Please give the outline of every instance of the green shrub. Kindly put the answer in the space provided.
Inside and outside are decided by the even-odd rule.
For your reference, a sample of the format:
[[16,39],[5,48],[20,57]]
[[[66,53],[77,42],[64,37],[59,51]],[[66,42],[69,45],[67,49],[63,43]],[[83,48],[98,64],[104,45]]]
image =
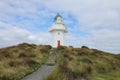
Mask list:
[[78,60],[85,63],[92,64],[92,61],[88,58],[83,58],[79,60],[78,58]]
[[40,52],[43,53],[48,53],[49,51],[49,49],[50,51],[52,47],[49,45],[45,45],[41,47],[40,48]]
[[28,56],[23,52],[21,52],[18,57],[19,58],[24,58]]
[[26,64],[31,67],[32,67],[37,64],[40,64],[38,62],[33,59],[26,59]]
[[83,46],[80,48],[84,48],[89,49],[87,46]]
[[16,67],[22,64],[20,61],[14,60],[12,60],[7,64],[11,67]]
[[65,50],[66,48],[66,46],[61,46],[57,47],[57,50]]

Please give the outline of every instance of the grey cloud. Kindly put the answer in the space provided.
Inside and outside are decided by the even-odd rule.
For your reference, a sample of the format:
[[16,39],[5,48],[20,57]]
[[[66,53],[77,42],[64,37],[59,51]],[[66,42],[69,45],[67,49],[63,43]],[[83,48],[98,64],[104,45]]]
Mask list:
[[5,24],[7,23],[0,22],[0,47],[4,47],[17,44],[24,42],[32,43],[41,44],[43,43],[44,45],[47,41],[44,39],[49,35],[44,33],[39,33],[39,36],[38,33],[33,33],[28,31],[24,29],[19,28],[10,24]]
[[[4,20],[15,21],[15,19],[7,14],[17,15],[26,16],[30,18],[35,19],[41,18],[41,16],[45,16],[50,17],[48,16],[52,16],[55,14],[52,12],[60,12],[64,14],[65,13],[71,13],[78,21],[80,25],[76,26],[73,28],[68,28],[71,30],[79,31],[79,34],[81,34],[80,31],[87,33],[87,36],[75,35],[77,34],[73,33],[68,34],[68,45],[73,45],[77,47],[82,45],[86,45],[91,47],[100,49],[116,53],[120,53],[120,35],[119,37],[120,31],[120,0],[58,0],[50,0],[52,1],[46,0],[28,0],[30,1],[20,0],[15,1],[13,0],[3,0],[1,1],[0,10],[4,13],[0,13],[0,19]],[[20,34],[20,32],[15,32],[18,36],[15,37],[15,34],[14,37],[12,32],[10,37],[8,36],[8,39],[11,39],[11,37],[15,38],[14,42],[17,38],[23,39],[20,41],[24,41],[24,37],[26,37],[25,40],[30,42],[34,41],[34,38],[35,38],[35,42],[37,37],[41,41],[45,39],[49,36],[47,32],[47,35],[45,32],[41,33],[34,34],[26,30],[24,31],[25,35]],[[7,32],[0,32],[5,35],[1,35],[0,33],[0,38],[4,39],[6,39],[2,37],[5,36],[9,35],[8,34]],[[27,23],[23,21],[23,22],[18,23],[15,25],[19,26],[20,25],[21,27],[21,23],[27,25]],[[41,5],[45,7],[47,9],[40,9]],[[64,22],[71,23],[70,19]],[[46,34],[43,36],[39,36],[39,34]],[[11,7],[11,4],[15,6],[17,7]],[[8,31],[13,32],[9,28]],[[35,35],[37,36],[35,37],[32,36]],[[4,42],[5,42],[5,40],[1,40]],[[32,25],[33,23],[32,24],[28,24],[28,25]]]

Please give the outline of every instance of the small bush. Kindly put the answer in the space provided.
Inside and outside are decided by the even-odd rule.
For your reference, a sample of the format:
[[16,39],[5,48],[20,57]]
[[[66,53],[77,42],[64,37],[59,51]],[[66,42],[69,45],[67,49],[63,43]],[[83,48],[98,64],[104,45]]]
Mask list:
[[66,46],[61,46],[57,47],[57,50],[62,50],[66,49]]
[[16,67],[20,65],[21,63],[21,62],[14,60],[11,61],[7,64],[11,67]]
[[1,56],[6,58],[10,58],[11,56],[12,55],[8,52],[4,51],[5,52],[1,52],[0,55]]
[[43,53],[48,53],[49,51],[52,47],[49,45],[45,45],[41,47],[40,48],[40,52]]
[[89,49],[87,46],[83,46],[80,48],[84,48]]
[[33,59],[26,59],[26,64],[31,67],[35,66],[35,65],[39,63],[37,62]]
[[69,46],[69,48],[73,48],[73,46]]
[[78,53],[79,56],[85,56],[90,54],[91,52],[89,49],[85,48],[81,48],[79,52]]
[[25,53],[20,53],[18,57],[18,58],[22,58],[27,57]]
[[92,61],[90,59],[86,58],[82,58],[81,60],[80,58],[80,61],[85,63],[92,64]]

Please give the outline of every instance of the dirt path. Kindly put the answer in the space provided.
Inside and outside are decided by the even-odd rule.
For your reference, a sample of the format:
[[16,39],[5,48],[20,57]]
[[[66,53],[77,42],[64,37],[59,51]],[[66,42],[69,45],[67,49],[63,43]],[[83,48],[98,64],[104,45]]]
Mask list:
[[31,74],[27,76],[20,80],[43,80],[49,76],[55,68],[56,66],[55,62],[56,58],[56,56],[54,52],[55,51],[51,51],[51,53],[49,57],[47,62],[45,62],[47,63],[42,66],[37,70]]

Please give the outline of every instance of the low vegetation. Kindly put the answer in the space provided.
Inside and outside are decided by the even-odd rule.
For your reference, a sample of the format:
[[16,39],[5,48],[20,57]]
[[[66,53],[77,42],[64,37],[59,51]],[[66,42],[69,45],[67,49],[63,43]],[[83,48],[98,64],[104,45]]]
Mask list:
[[118,54],[113,54],[105,52],[95,49],[89,49],[88,47],[84,46],[80,47],[82,48],[65,47],[61,46],[57,48],[58,60],[58,66],[56,70],[55,68],[55,71],[45,80],[120,80],[120,55]]
[[0,80],[17,80],[23,77],[27,74],[28,74],[35,70],[43,64],[44,64],[48,57],[48,54],[51,48],[51,46],[47,45],[39,45],[31,44],[23,43],[16,46],[13,46],[5,48],[1,48],[0,51]]

